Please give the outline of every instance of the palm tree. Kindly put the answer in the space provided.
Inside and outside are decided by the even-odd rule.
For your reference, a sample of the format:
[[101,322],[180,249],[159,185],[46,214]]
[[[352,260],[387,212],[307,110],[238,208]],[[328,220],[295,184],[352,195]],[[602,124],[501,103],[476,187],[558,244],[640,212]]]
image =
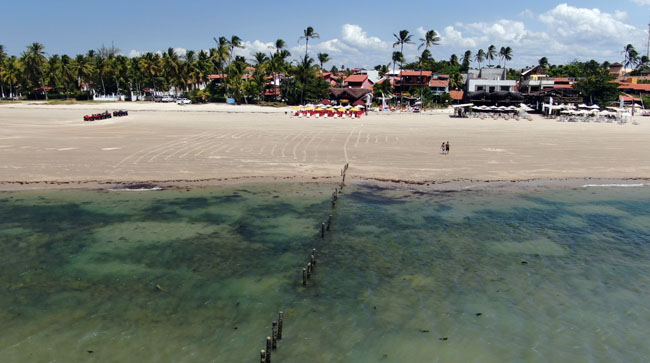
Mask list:
[[306,43],[305,52],[305,57],[307,57],[308,51],[308,45],[309,39],[318,38],[320,38],[319,34],[314,31],[313,27],[309,26],[303,31],[303,36],[300,37],[299,40],[305,39]]
[[224,69],[226,62],[230,55],[230,47],[228,39],[223,36],[218,37],[220,38],[213,38],[216,44],[217,44],[217,48],[210,49],[210,58],[213,64],[213,67],[221,74],[225,73]]
[[494,60],[497,54],[496,53],[496,48],[494,45],[490,45],[486,54],[486,57],[488,61],[488,67],[491,67],[491,61]]
[[393,34],[396,40],[393,44],[393,48],[397,46],[398,45],[400,45],[400,50],[399,54],[401,55],[400,66],[400,70],[402,67],[402,65],[404,61],[403,50],[404,43],[405,44],[415,44],[410,40],[412,39],[412,35],[410,35],[408,30],[400,30],[398,34]]
[[420,48],[424,47],[426,51],[428,48],[434,45],[438,45],[441,39],[438,35],[438,33],[434,30],[430,30],[425,33],[425,34],[424,38],[422,38],[418,39],[422,42],[417,49],[422,49]]
[[[425,49],[422,54],[420,58],[420,78],[422,78],[422,61],[431,59],[431,54],[428,49],[430,47],[434,45],[438,45],[441,39],[438,34],[435,30],[430,30],[425,33],[424,38],[419,39],[422,43],[419,45],[418,50],[424,47]],[[422,92],[424,86],[421,90],[421,99],[422,97]]]
[[538,62],[539,67],[544,68],[544,69],[548,68],[549,64],[548,59],[547,57],[543,57],[539,59]]
[[9,91],[9,95],[15,97],[16,95],[15,88],[19,81],[21,77],[22,71],[20,65],[20,60],[14,56],[13,56],[6,59],[0,73],[0,77],[4,80],[4,82],[8,83],[10,88]]
[[475,56],[475,60],[477,61],[479,68],[480,70],[481,68],[481,63],[485,60],[486,56],[486,54],[483,49],[479,49],[479,50]]
[[[6,53],[4,49],[4,45],[0,44],[0,75],[1,75],[4,68],[4,64],[6,57]],[[4,98],[4,83],[1,77],[0,78],[0,97]]]
[[459,60],[456,54],[452,54],[450,57],[450,58],[449,62],[451,66],[458,66],[459,64]]
[[503,59],[504,63],[503,62],[503,67],[506,68],[506,62],[512,60],[513,53],[511,47],[509,46],[507,47],[502,47],[499,53],[499,56]]
[[140,66],[143,72],[151,78],[152,86],[154,92],[156,88],[155,85],[155,78],[161,71],[160,58],[156,55],[150,52],[149,52],[140,57]]
[[235,35],[232,35],[230,40],[228,42],[230,50],[230,59],[232,63],[234,49],[237,48],[243,49],[244,47],[242,44],[241,40],[242,39]]
[[400,65],[404,60],[404,58],[401,52],[397,51],[394,51],[392,54],[393,70],[393,74],[395,74],[395,66],[399,61]]
[[45,45],[35,42],[28,46],[27,45],[27,50],[22,53],[23,63],[27,77],[31,82],[33,86],[41,86],[36,88],[40,88],[44,91],[46,100],[47,98],[47,92],[44,87],[45,85],[43,68],[47,61],[45,54]]
[[624,68],[628,68],[630,66],[635,67],[638,62],[638,52],[637,52],[632,44],[629,44],[624,47],[624,49],[622,53],[624,56],[624,63],[623,61]]
[[323,69],[323,65],[331,60],[331,59],[327,53],[318,53],[317,55],[317,59],[318,59],[320,66],[322,72]]
[[463,67],[469,69],[469,68],[471,64],[472,56],[472,52],[469,50],[467,50],[464,54],[462,58],[462,63]]

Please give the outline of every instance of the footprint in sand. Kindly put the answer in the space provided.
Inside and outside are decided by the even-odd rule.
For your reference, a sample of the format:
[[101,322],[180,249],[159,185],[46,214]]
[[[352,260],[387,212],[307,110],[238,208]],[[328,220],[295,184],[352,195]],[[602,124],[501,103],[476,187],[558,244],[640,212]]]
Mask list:
[[118,147],[113,147],[115,148],[101,148],[102,151],[109,151],[122,149]]
[[76,147],[69,147],[67,148],[63,148],[55,149],[58,151],[65,151],[79,149]]

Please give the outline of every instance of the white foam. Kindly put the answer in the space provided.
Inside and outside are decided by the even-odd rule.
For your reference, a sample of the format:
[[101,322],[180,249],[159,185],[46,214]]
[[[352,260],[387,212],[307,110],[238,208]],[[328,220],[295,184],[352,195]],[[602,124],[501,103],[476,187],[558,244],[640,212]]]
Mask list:
[[133,192],[152,191],[160,191],[164,189],[160,187],[154,187],[152,188],[140,188],[136,189],[120,188],[111,188],[107,189],[108,191],[127,192]]
[[582,186],[585,188],[590,187],[642,187],[646,185],[647,184],[587,184]]

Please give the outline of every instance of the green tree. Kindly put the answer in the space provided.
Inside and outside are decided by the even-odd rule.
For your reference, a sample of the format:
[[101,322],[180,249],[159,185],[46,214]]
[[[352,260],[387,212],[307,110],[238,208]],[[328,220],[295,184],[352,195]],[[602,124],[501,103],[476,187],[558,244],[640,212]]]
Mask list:
[[323,65],[331,60],[331,59],[327,53],[318,53],[317,56],[318,62],[319,60],[320,69],[323,70]]
[[[303,39],[305,40],[305,57],[308,55],[308,44],[310,39],[319,38],[320,38],[319,34],[315,32],[315,31],[312,26],[308,26],[303,32],[303,36],[299,37],[299,41]],[[305,59],[302,60],[307,59],[307,58],[303,58]]]
[[472,52],[469,50],[467,50],[464,54],[462,58],[462,70],[467,71],[469,68],[471,64],[472,56]]
[[402,53],[398,51],[394,51],[392,54],[393,72],[394,75],[395,73],[395,66],[398,62],[401,64],[405,61],[404,57]]
[[485,60],[486,56],[486,54],[483,49],[479,49],[476,55],[475,56],[475,60],[477,61],[479,68],[480,70],[481,68],[481,63]]
[[627,44],[624,48],[624,49],[622,53],[624,56],[624,60],[623,62],[624,68],[635,67],[636,67],[637,64],[639,59],[638,58],[638,53],[632,44]]
[[30,87],[35,88],[40,88],[44,91],[45,99],[48,99],[47,90],[44,88],[45,84],[45,80],[44,67],[47,62],[45,50],[44,52],[45,47],[42,43],[35,42],[27,46],[27,50],[22,53],[22,61],[26,77],[30,84]]
[[407,30],[400,30],[397,34],[393,34],[396,40],[393,44],[393,48],[394,48],[399,45],[400,46],[400,50],[399,54],[401,55],[400,65],[400,69],[402,69],[402,65],[405,60],[404,61],[403,50],[404,44],[414,44],[412,41],[412,35],[408,33],[410,32]]
[[574,86],[575,89],[581,92],[583,96],[590,100],[590,103],[594,103],[603,106],[605,106],[611,102],[615,101],[619,96],[618,84],[612,82],[615,78],[610,75],[608,70],[601,68],[597,61],[592,61],[575,65],[580,68],[581,78]]
[[499,53],[500,58],[503,60],[503,66],[505,69],[506,65],[506,62],[512,60],[513,54],[511,47],[507,46],[509,47],[502,47]]
[[491,61],[493,61],[497,55],[496,48],[494,45],[490,45],[488,48],[486,55],[486,59],[488,60],[488,67],[491,67]]

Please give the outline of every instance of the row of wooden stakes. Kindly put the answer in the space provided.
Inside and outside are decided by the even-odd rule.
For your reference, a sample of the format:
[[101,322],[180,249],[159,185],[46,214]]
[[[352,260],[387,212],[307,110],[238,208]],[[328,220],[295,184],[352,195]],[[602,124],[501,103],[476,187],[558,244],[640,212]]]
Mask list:
[[278,315],[278,320],[272,322],[272,332],[271,336],[266,336],[266,349],[260,350],[260,363],[270,363],[272,351],[277,350],[278,345],[278,341],[282,339],[282,334],[284,313],[281,311]]

